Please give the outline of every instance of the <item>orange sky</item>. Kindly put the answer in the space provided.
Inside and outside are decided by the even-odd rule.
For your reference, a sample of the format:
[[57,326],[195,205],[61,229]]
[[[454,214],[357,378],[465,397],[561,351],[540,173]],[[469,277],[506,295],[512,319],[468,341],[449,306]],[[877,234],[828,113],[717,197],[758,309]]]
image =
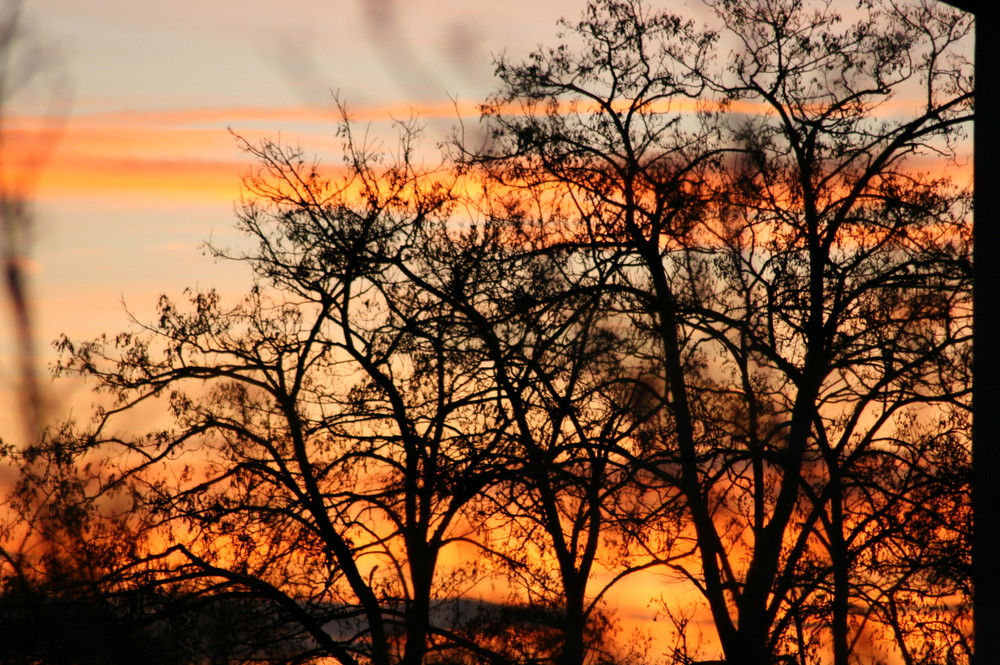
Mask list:
[[[239,195],[240,175],[250,167],[227,128],[251,139],[279,136],[336,165],[335,109],[330,91],[337,91],[356,119],[392,146],[392,120],[418,115],[428,125],[427,144],[432,146],[461,115],[470,123],[476,116],[476,106],[493,88],[491,54],[506,50],[513,58],[525,55],[538,43],[552,43],[558,16],[576,17],[583,0],[507,0],[503,3],[470,3],[459,0],[413,0],[401,2],[301,0],[292,12],[269,0],[246,0],[236,13],[223,3],[178,0],[168,3],[138,3],[133,0],[35,0],[27,5],[28,22],[45,57],[40,75],[8,106],[0,164],[3,181],[33,200],[37,225],[27,258],[39,364],[53,359],[48,343],[61,332],[83,339],[128,326],[123,300],[140,319],[151,316],[159,293],[179,294],[185,286],[215,287],[235,295],[249,284],[244,267],[214,263],[197,249],[207,239],[223,246],[242,242],[233,229],[232,203]],[[644,625],[650,615],[648,582],[636,577],[611,596],[630,626]],[[12,331],[6,325],[0,329],[0,401],[13,404]],[[52,388],[53,403],[74,404],[79,415],[89,400],[85,387],[65,384]],[[0,408],[0,437],[16,425],[17,408]]]
[[[558,16],[577,14],[579,0],[510,0],[500,5],[441,0],[403,2],[300,0],[292,11],[269,0],[246,0],[235,13],[229,5],[185,0],[154,4],[122,0],[29,0],[24,6],[25,56],[15,63],[36,74],[6,102],[0,174],[6,187],[34,200],[36,226],[28,258],[38,346],[42,351],[59,331],[83,338],[126,324],[121,298],[141,310],[161,291],[177,292],[192,283],[242,288],[234,273],[201,258],[196,246],[208,239],[240,242],[233,232],[232,202],[238,195],[240,177],[249,164],[226,129],[230,127],[249,138],[282,136],[336,164],[335,113],[332,92],[336,91],[360,121],[374,120],[373,134],[384,134],[391,116],[407,119],[412,107],[441,135],[454,115],[453,97],[466,113],[493,88],[491,53],[527,54],[537,43],[550,39]],[[10,329],[0,329],[0,361],[10,356]],[[0,384],[8,374],[9,362],[0,362]]]

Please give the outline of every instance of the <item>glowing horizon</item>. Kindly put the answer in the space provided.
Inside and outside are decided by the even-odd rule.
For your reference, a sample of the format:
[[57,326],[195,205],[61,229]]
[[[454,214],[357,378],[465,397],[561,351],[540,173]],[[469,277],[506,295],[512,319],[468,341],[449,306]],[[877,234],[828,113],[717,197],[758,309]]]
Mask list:
[[[556,43],[554,16],[577,17],[584,0],[560,0],[551,4],[514,0],[503,7],[470,6],[454,0],[396,3],[398,25],[373,23],[366,0],[335,6],[307,0],[292,13],[255,0],[236,14],[189,0],[144,9],[121,0],[102,0],[90,7],[63,7],[55,0],[38,0],[34,8],[42,34],[59,45],[70,34],[68,66],[80,86],[78,111],[50,112],[34,101],[10,108],[1,125],[0,186],[32,203],[38,219],[34,237],[18,260],[29,282],[39,375],[53,355],[49,340],[61,332],[78,341],[130,327],[122,302],[136,308],[135,320],[148,322],[158,296],[191,286],[218,290],[227,301],[251,285],[246,265],[227,261],[217,271],[197,247],[210,238],[235,243],[233,208],[240,199],[244,177],[256,164],[232,136],[300,146],[308,162],[316,154],[324,173],[341,174],[338,98],[359,133],[385,149],[387,161],[395,155],[395,123],[412,121],[429,128],[420,146],[436,153],[437,137],[460,122],[472,127],[497,83],[490,75],[489,55],[511,46],[515,62],[538,44]],[[651,618],[658,592],[683,605],[697,593],[639,573],[611,594],[625,626],[650,628],[662,638],[674,629]],[[72,382],[43,387],[53,420],[71,409],[85,415],[92,397],[87,387]],[[645,111],[680,115],[724,108],[719,102],[675,98],[650,104]],[[0,398],[11,404],[15,385],[9,329],[0,332]],[[955,168],[942,157],[919,157],[911,164],[933,177],[948,175],[960,183],[971,174],[971,160]],[[704,631],[710,650],[717,646],[714,624],[703,607],[691,622]],[[724,107],[732,114],[770,114],[767,105],[734,100]],[[903,96],[878,106],[884,117],[913,110],[914,103]],[[18,418],[16,408],[0,412],[0,435]],[[524,108],[499,106],[499,112],[522,113]],[[595,108],[581,102],[578,111],[591,114]],[[616,112],[628,107],[628,100],[613,105]]]

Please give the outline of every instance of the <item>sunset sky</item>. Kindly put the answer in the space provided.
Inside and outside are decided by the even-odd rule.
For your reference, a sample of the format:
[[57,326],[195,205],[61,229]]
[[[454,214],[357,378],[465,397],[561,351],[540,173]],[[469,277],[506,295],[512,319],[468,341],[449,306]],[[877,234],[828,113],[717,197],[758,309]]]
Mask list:
[[[501,52],[518,61],[538,46],[557,44],[558,17],[577,18],[586,0],[287,0],[172,0],[164,3],[129,0],[24,0],[25,62],[40,71],[4,108],[0,180],[33,203],[35,234],[24,265],[29,278],[34,337],[41,367],[56,359],[49,343],[63,333],[78,341],[129,328],[129,318],[152,320],[160,293],[180,297],[185,287],[216,288],[232,299],[250,287],[246,265],[219,263],[204,254],[203,243],[230,248],[245,242],[234,228],[233,206],[240,196],[240,179],[253,163],[241,152],[232,132],[253,141],[265,137],[296,145],[332,165],[338,162],[336,95],[375,141],[393,142],[393,121],[417,117],[426,125],[427,155],[460,119],[471,127],[477,122],[477,104],[496,88],[492,59]],[[0,439],[17,419],[15,345],[5,290],[0,295]],[[616,596],[626,626],[650,625],[649,578],[628,578]],[[67,384],[50,388],[50,418],[62,418],[70,407],[85,418],[88,388]],[[672,0],[671,8],[698,17],[698,0]]]
[[[80,340],[129,327],[127,307],[139,320],[151,320],[159,293],[180,296],[185,286],[214,287],[234,297],[250,286],[246,266],[220,264],[203,255],[200,245],[207,240],[224,247],[239,243],[233,212],[241,175],[250,165],[227,128],[249,138],[278,137],[335,164],[338,159],[333,92],[346,102],[355,117],[392,145],[392,118],[407,119],[414,113],[425,121],[428,153],[463,113],[467,122],[476,122],[476,104],[496,88],[491,54],[527,55],[536,45],[554,43],[559,16],[576,17],[584,4],[579,0],[468,3],[460,0],[295,0],[280,5],[275,1],[137,3],[133,0],[27,0],[24,21],[43,64],[39,75],[7,107],[3,177],[34,201],[37,229],[28,261],[36,343],[42,366],[56,358],[49,343],[61,332]],[[13,330],[6,324],[0,333],[1,430],[9,440],[18,429]],[[61,383],[48,387],[51,419],[73,414],[84,418],[91,398],[85,386]],[[625,629],[648,624],[651,611],[639,580],[621,586],[626,601],[618,607]]]
[[[455,124],[457,112],[474,124],[477,104],[496,88],[491,55],[506,51],[513,58],[525,57],[536,45],[554,43],[559,16],[578,17],[582,0],[509,0],[471,4],[462,0],[250,0],[240,3],[176,0],[164,4],[118,0],[26,0],[24,24],[42,66],[31,84],[11,99],[6,110],[3,178],[34,201],[36,233],[27,264],[40,366],[56,358],[49,343],[62,332],[77,340],[127,329],[130,311],[140,320],[151,320],[159,293],[180,296],[185,286],[214,287],[234,297],[250,286],[246,266],[218,264],[199,249],[207,239],[222,247],[240,242],[232,215],[241,175],[250,165],[227,128],[248,138],[277,137],[337,163],[335,91],[373,136],[393,141],[392,119],[423,118],[429,149]],[[6,324],[0,333],[0,376],[5,404],[0,411],[0,432],[17,432],[13,328]],[[85,419],[90,397],[84,385],[48,385],[51,419],[72,413]],[[634,597],[619,607],[625,629],[647,623],[651,612],[640,580],[621,585],[622,594]]]
[[[391,118],[407,119],[414,112],[426,122],[428,148],[455,123],[456,108],[475,123],[475,105],[495,88],[491,55],[503,52],[520,59],[540,43],[553,43],[559,16],[576,17],[583,6],[579,0],[468,3],[457,0],[295,0],[286,4],[272,1],[136,3],[132,0],[26,0],[23,25],[29,36],[20,50],[41,72],[8,102],[3,167],[7,185],[22,189],[35,203],[37,230],[28,262],[37,343],[48,361],[48,343],[62,331],[78,339],[122,329],[128,323],[122,301],[140,318],[148,318],[160,292],[179,294],[185,286],[216,287],[236,294],[248,285],[242,267],[220,265],[203,256],[198,245],[209,239],[221,246],[238,242],[232,209],[247,162],[227,128],[249,138],[279,137],[336,164],[334,91],[361,121],[371,121],[371,135],[392,138]],[[1,349],[9,360],[11,330],[4,328]],[[2,375],[9,380],[11,363],[5,362]]]
[[[76,339],[119,330],[128,324],[122,301],[141,319],[149,318],[159,293],[179,294],[186,286],[215,287],[234,295],[248,286],[244,267],[217,264],[198,249],[206,239],[225,247],[241,241],[234,229],[233,201],[238,198],[240,178],[250,165],[227,128],[252,140],[267,137],[293,143],[335,165],[338,161],[335,92],[359,121],[370,124],[371,135],[392,144],[392,120],[418,115],[425,124],[428,154],[462,114],[468,126],[476,123],[476,105],[496,88],[492,64],[495,53],[521,60],[538,45],[555,45],[559,17],[578,18],[584,0],[511,0],[470,3],[457,0],[248,0],[240,3],[179,0],[163,4],[127,0],[24,0],[24,28],[29,37],[20,49],[41,72],[8,102],[0,177],[35,202],[37,231],[26,264],[30,273],[37,343],[46,360],[51,360],[49,342],[63,331]],[[697,0],[677,0],[669,8],[690,16],[706,16]],[[9,359],[11,330],[0,329],[0,357]],[[11,362],[0,363],[0,379],[9,380]]]

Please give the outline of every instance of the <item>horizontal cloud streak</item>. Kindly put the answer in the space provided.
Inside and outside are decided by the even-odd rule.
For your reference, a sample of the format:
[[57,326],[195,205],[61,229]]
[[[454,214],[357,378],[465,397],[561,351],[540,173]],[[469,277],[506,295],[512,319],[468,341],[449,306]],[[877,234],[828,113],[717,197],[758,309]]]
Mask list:
[[[328,153],[340,145],[334,131],[340,115],[335,109],[276,108],[214,108],[152,111],[120,111],[77,115],[60,122],[47,117],[17,116],[5,119],[3,165],[5,180],[24,195],[40,201],[73,198],[102,198],[110,196],[167,196],[173,201],[232,200],[238,196],[240,179],[251,165],[227,128],[231,127],[251,142],[266,137],[301,145],[309,152]],[[430,119],[478,113],[478,107],[457,105],[450,103],[433,106],[383,106],[350,111],[352,121],[376,122],[415,117]]]
[[[282,121],[300,123],[317,123],[332,124],[340,121],[339,110],[331,103],[330,108],[294,107],[243,107],[154,110],[129,110],[89,113],[72,116],[71,124],[92,127],[150,126],[163,125],[176,126],[206,124],[226,126],[241,122],[265,122]],[[414,115],[421,118],[478,117],[480,107],[478,103],[464,102],[453,102],[449,100],[433,104],[400,104],[354,107],[348,107],[352,119],[363,121],[390,121],[394,119],[404,119]],[[22,115],[5,118],[9,128],[32,128],[51,123],[51,119]]]
[[[239,134],[252,142],[265,137],[277,138],[283,142],[302,145],[307,152],[330,156],[340,145],[333,132],[340,119],[339,111],[332,106],[326,109],[303,107],[245,107],[101,112],[74,116],[61,123],[47,117],[17,116],[5,120],[3,168],[6,181],[38,200],[140,196],[165,197],[173,201],[230,201],[238,197],[240,178],[251,166],[247,158],[239,149],[227,127],[235,127]],[[479,117],[479,104],[447,101],[439,104],[349,107],[350,120],[365,123],[390,122],[395,119],[455,120]],[[697,110],[696,102],[675,100],[649,112],[688,113]],[[748,114],[765,112],[764,108],[737,101],[729,108],[730,112]],[[939,171],[941,165],[927,163],[928,171]],[[376,136],[392,132],[375,131]]]

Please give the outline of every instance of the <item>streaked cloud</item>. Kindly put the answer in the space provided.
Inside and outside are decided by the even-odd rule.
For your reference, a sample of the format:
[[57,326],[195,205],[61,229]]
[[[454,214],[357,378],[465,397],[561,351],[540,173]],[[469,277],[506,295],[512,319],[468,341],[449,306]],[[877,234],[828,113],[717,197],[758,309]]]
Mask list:
[[[154,194],[178,201],[232,200],[238,197],[241,175],[247,171],[251,162],[239,149],[229,127],[252,142],[266,137],[302,146],[305,151],[327,157],[339,152],[340,140],[335,137],[335,128],[342,118],[331,100],[330,107],[219,107],[160,110],[117,110],[76,115],[61,121],[48,117],[16,116],[6,119],[2,167],[5,180],[41,200]],[[387,123],[414,118],[431,122],[477,118],[481,108],[475,102],[443,100],[435,103],[353,106],[348,108],[350,120],[360,123]],[[647,107],[647,112],[684,114],[707,108],[705,103],[671,99]],[[763,106],[734,101],[727,110],[732,113],[754,115],[768,112]],[[884,113],[897,112],[902,101],[885,104]],[[527,109],[512,107],[501,111],[520,114]],[[566,106],[585,113],[596,109]]]

